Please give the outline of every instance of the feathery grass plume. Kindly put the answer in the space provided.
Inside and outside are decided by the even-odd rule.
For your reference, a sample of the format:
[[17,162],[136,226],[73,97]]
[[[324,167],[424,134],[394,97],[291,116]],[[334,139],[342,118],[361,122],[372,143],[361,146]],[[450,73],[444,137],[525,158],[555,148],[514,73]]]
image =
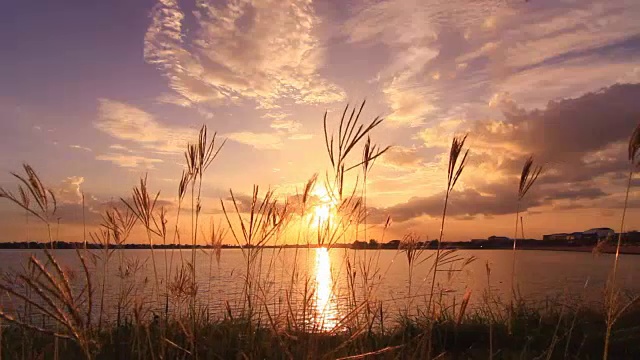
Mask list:
[[[4,281],[0,282],[0,290],[4,291],[14,297],[23,301],[37,311],[58,325],[55,331],[50,330],[45,327],[38,327],[21,320],[10,314],[0,310],[0,318],[27,329],[33,330],[59,338],[74,340],[82,350],[84,355],[87,359],[92,359],[91,310],[93,292],[90,273],[84,257],[77,251],[84,273],[86,286],[76,294],[68,276],[47,248],[44,252],[50,265],[46,265],[32,255],[28,261],[33,265],[34,273],[17,274],[17,282],[8,283]],[[26,296],[22,289],[31,289],[31,296]]]
[[412,294],[412,284],[414,268],[416,265],[425,261],[431,257],[431,255],[425,258],[426,259],[421,259],[424,249],[424,244],[420,242],[419,236],[415,232],[411,232],[404,235],[402,240],[400,244],[401,251],[405,254],[407,261],[409,269],[408,280],[408,295],[411,300]]
[[345,172],[353,169],[367,162],[367,164],[371,162],[388,150],[388,147],[380,150],[376,147],[371,148],[367,158],[357,164],[350,166],[346,165],[347,159],[349,155],[364,137],[370,133],[375,128],[382,123],[383,119],[379,117],[374,118],[368,125],[360,124],[360,116],[365,105],[366,101],[363,101],[359,108],[354,107],[347,120],[347,113],[349,109],[349,104],[346,105],[341,117],[337,134],[332,132],[330,136],[327,121],[327,112],[325,112],[323,119],[323,124],[325,144],[334,173],[335,183],[339,197],[342,198]]
[[[289,209],[287,203],[280,206],[272,190],[267,190],[262,198],[260,198],[258,185],[254,185],[250,204],[242,204],[235,196],[230,188],[230,198],[234,210],[228,210],[223,200],[220,200],[222,209],[233,237],[240,247],[245,261],[245,281],[243,292],[247,314],[247,318],[251,320],[254,315],[254,291],[258,274],[256,260],[261,253],[262,248],[284,228],[289,218]],[[238,225],[234,226],[232,217],[236,219]],[[242,215],[248,213],[247,217]]]
[[604,351],[604,360],[608,359],[611,334],[611,331],[617,318],[616,312],[618,293],[616,286],[617,276],[620,254],[620,249],[624,232],[625,220],[628,203],[635,167],[638,165],[637,160],[640,147],[640,124],[638,124],[634,130],[629,140],[628,149],[628,158],[630,166],[627,185],[625,195],[625,199],[621,219],[620,231],[617,239],[615,259],[613,265],[613,270],[608,284],[607,315]]
[[158,199],[160,195],[160,190],[154,195],[149,192],[147,185],[147,174],[144,177],[140,179],[140,185],[132,189],[132,197],[130,201],[123,198],[120,199],[123,204],[129,209],[142,224],[146,230],[150,231],[158,235],[160,235],[158,228],[154,226],[155,208]]
[[[197,232],[199,215],[201,210],[201,196],[202,180],[204,173],[215,159],[227,141],[225,139],[216,149],[216,142],[217,132],[214,133],[211,139],[208,138],[208,130],[206,125],[203,125],[200,130],[197,142],[188,144],[187,149],[184,154],[187,166],[187,174],[183,174],[179,188],[179,198],[183,198],[186,192],[187,184],[191,183],[192,199],[192,243],[194,247],[197,242]],[[192,262],[195,262],[195,249],[192,253]],[[199,187],[195,196],[195,187]]]
[[[367,181],[370,170],[371,171],[376,159],[387,151],[390,147],[388,146],[383,149],[379,149],[377,144],[372,144],[371,137],[367,134],[367,139],[363,147],[361,164],[363,177],[362,192],[361,221],[357,222],[363,224],[363,235],[365,239],[369,238],[367,233],[368,229],[367,187],[368,183]],[[367,252],[365,252],[363,261],[364,265],[361,274],[370,274],[375,277],[375,272],[370,270],[374,265],[379,268],[380,251],[375,253],[375,265],[373,259],[367,259]],[[363,277],[364,283],[364,289],[371,289],[374,287],[369,284],[369,277],[365,276]],[[365,294],[366,298],[370,298],[369,294]],[[369,306],[367,306],[367,310],[369,310]]]
[[489,359],[493,359],[494,352],[493,349],[493,330],[494,316],[493,312],[491,308],[492,297],[491,292],[491,281],[490,277],[491,273],[491,269],[488,259],[485,264],[487,281],[487,298],[488,296],[487,303],[488,314],[489,326]]
[[229,229],[223,226],[221,220],[216,225],[213,220],[211,218],[209,236],[206,241],[207,246],[213,250],[212,253],[215,254],[216,261],[219,265],[220,263],[222,244],[227,234]]
[[317,183],[318,175],[316,172],[305,184],[302,194],[301,199],[302,206],[301,209],[301,214],[304,214],[306,211],[306,206],[309,200],[310,195],[316,184]]
[[[436,278],[441,260],[441,245],[443,240],[445,223],[449,198],[454,188],[466,165],[466,161],[470,150],[464,151],[464,155],[460,156],[463,152],[468,133],[463,136],[454,136],[449,153],[447,176],[447,185],[444,202],[439,236],[434,263],[432,268],[431,288],[427,311],[435,317],[435,312],[433,300],[435,293],[435,288]],[[432,348],[433,328],[433,321],[431,321],[430,329],[428,350],[430,354]]]
[[207,308],[207,312],[210,308],[210,304],[212,292],[213,256],[215,256],[216,262],[219,268],[220,266],[221,252],[222,248],[222,244],[228,232],[228,228],[223,226],[221,220],[216,224],[211,218],[210,225],[209,237],[206,241],[207,246],[211,248],[209,252],[209,272],[208,281]]
[[[205,124],[200,129],[197,142],[188,144],[187,149],[184,154],[187,166],[188,181],[184,175],[179,188],[179,195],[184,196],[187,182],[191,184],[191,240],[192,244],[191,261],[192,276],[195,282],[196,257],[196,249],[198,233],[199,219],[202,207],[201,201],[202,181],[204,173],[215,159],[227,141],[225,139],[216,149],[216,140],[217,134],[215,131],[210,139],[208,136],[208,130]],[[194,296],[191,300],[192,314],[193,320],[191,332],[195,333],[195,326],[196,300]],[[196,344],[192,344],[192,350],[195,350]],[[195,353],[196,359],[199,354]]]
[[117,206],[113,206],[102,215],[103,219],[101,226],[107,229],[112,233],[115,246],[120,246],[124,244],[129,237],[137,219],[133,212],[128,207],[121,211]]
[[102,322],[104,311],[104,303],[109,259],[112,253],[111,245],[112,239],[112,232],[106,228],[100,228],[94,232],[90,232],[89,235],[93,243],[99,245],[104,252],[103,256],[96,255],[102,262],[102,269],[101,288],[98,321],[98,328],[102,328]]
[[27,164],[23,164],[25,175],[21,175],[11,171],[12,176],[19,180],[18,189],[18,195],[0,186],[0,199],[4,198],[24,209],[26,213],[34,216],[46,225],[50,247],[54,245],[51,232],[51,219],[55,216],[57,209],[57,201],[54,192],[50,189],[45,187],[40,178],[32,167]]
[[[533,156],[529,156],[526,160],[523,166],[520,178],[517,197],[516,208],[516,215],[515,230],[513,242],[512,259],[511,285],[510,300],[511,313],[513,310],[513,294],[515,290],[515,276],[516,252],[518,233],[518,221],[520,218],[520,212],[521,202],[540,175],[543,169],[542,165],[534,165],[534,160]],[[512,328],[511,319],[513,314],[509,313],[509,326],[508,330],[511,334]]]
[[[23,164],[25,175],[21,175],[13,172],[11,174],[22,183],[18,185],[19,197],[2,187],[0,187],[0,198],[5,198],[26,210],[44,222],[48,222],[55,213],[57,208],[57,203],[56,198],[52,190],[45,187],[37,174],[29,164]],[[31,208],[31,198],[35,203],[36,207]]]
[[[42,222],[46,226],[49,246],[53,248],[53,241],[50,220],[55,216],[57,209],[57,201],[54,192],[50,189],[45,187],[40,178],[32,167],[26,163],[23,164],[24,176],[11,171],[11,175],[19,181],[18,188],[18,195],[0,186],[0,199],[4,198],[17,205],[25,211],[25,217],[28,228],[29,223],[29,214],[33,215]],[[30,317],[32,308],[31,303],[26,302],[25,313]],[[55,337],[54,344],[54,356],[58,357],[58,337]],[[31,288],[27,286],[26,298],[31,298]],[[31,324],[18,323],[26,326],[26,328],[30,328]],[[30,242],[28,229],[27,230],[27,241]],[[35,206],[32,206],[35,202]]]
[[103,252],[103,256],[99,256],[103,264],[102,272],[99,315],[98,324],[98,328],[101,328],[104,309],[105,292],[110,260],[115,250],[123,245],[129,237],[137,219],[131,210],[127,207],[122,211],[115,206],[110,207],[102,216],[102,222],[98,230],[89,234],[93,242],[99,245]]
[[156,208],[157,201],[160,195],[160,190],[154,195],[149,192],[147,185],[147,174],[140,181],[139,186],[133,188],[132,193],[132,199],[128,200],[121,198],[121,202],[128,208],[143,226],[145,230],[150,248],[155,284],[154,289],[156,298],[160,296],[160,281],[158,275],[154,249],[154,242],[152,238],[152,234],[162,237],[166,229],[163,215],[164,211],[160,211],[162,218],[158,220]]

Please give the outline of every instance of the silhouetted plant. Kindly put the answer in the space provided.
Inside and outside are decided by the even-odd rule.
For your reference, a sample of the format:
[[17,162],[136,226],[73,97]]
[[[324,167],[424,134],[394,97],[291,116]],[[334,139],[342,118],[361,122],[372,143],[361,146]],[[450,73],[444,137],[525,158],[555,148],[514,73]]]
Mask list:
[[[541,174],[543,167],[538,165],[534,165],[534,161],[533,156],[530,156],[525,162],[522,169],[518,189],[516,205],[516,217],[514,237],[513,241],[512,260],[511,285],[510,298],[510,305],[512,308],[513,302],[513,297],[515,290],[515,280],[516,258],[516,252],[518,233],[518,222],[520,219],[520,215],[521,203],[525,196]],[[509,325],[509,332],[511,332],[511,325]],[[511,313],[508,318],[511,319],[512,315]]]
[[620,309],[618,309],[619,294],[616,285],[620,254],[620,249],[624,232],[625,220],[631,186],[635,168],[637,164],[640,147],[640,124],[638,124],[631,135],[628,146],[628,160],[630,165],[623,209],[621,217],[621,223],[616,246],[616,250],[612,273],[610,278],[606,302],[607,307],[606,330],[604,350],[604,360],[608,359],[611,335],[612,329],[615,323],[622,313],[628,309],[635,302],[640,300],[640,297],[636,297]]

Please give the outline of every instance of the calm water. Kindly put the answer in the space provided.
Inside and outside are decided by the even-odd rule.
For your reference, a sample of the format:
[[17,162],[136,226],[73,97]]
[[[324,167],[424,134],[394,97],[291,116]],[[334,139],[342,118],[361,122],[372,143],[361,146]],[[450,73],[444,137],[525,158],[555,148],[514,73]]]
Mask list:
[[[303,249],[265,249],[258,258],[254,274],[253,295],[260,299],[260,306],[268,308],[271,315],[286,314],[289,310],[329,328],[364,297],[374,299],[386,309],[388,314],[396,314],[399,310],[423,306],[431,289],[431,281],[432,251],[423,251],[414,268],[410,287],[409,268],[405,253],[393,250]],[[519,251],[517,255],[516,276],[518,289],[524,298],[531,301],[540,301],[550,298],[568,299],[595,302],[600,301],[613,259],[612,255],[570,252],[534,251]],[[506,300],[511,286],[511,252],[503,250],[463,251],[454,254],[459,259],[441,267],[449,271],[438,272],[436,284],[446,301],[460,300],[465,292],[471,290],[471,303],[479,303],[489,287],[492,293]],[[244,306],[243,294],[246,265],[242,252],[234,249],[222,251],[219,264],[211,253],[198,251],[196,261],[197,295],[200,303],[208,305],[211,312],[221,315],[229,309],[236,310]],[[151,303],[150,307],[163,308],[153,304],[155,279],[150,250],[120,250],[113,254],[106,270],[105,307],[110,319],[115,316],[114,311],[120,294],[126,294],[126,298],[135,300],[121,305],[130,309],[141,299]],[[164,279],[170,268],[169,284],[173,291],[170,307],[177,310],[188,302],[188,298],[179,296],[178,265],[182,256],[185,261],[191,259],[191,251],[155,251],[156,266],[161,289],[165,288]],[[619,280],[626,292],[640,293],[640,256],[622,255]],[[0,272],[21,271],[32,251],[20,250],[0,250]],[[57,250],[53,254],[78,284],[83,276],[75,251]],[[99,284],[105,271],[102,261],[96,258],[90,267],[95,284]],[[355,274],[356,294],[349,290],[348,271]],[[7,309],[14,305],[6,295],[1,295],[0,301]],[[475,256],[475,260],[462,268],[461,261]],[[34,252],[37,257],[44,259],[42,252]],[[348,270],[347,257],[352,266]],[[491,276],[487,277],[487,263]]]

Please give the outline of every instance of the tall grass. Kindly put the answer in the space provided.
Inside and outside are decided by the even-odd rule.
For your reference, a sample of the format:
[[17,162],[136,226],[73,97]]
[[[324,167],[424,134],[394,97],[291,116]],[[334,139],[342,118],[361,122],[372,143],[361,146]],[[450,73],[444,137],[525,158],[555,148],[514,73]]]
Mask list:
[[615,257],[608,290],[606,328],[606,333],[604,341],[604,359],[608,360],[612,329],[619,317],[627,308],[640,299],[639,296],[620,308],[619,301],[619,294],[616,285],[620,254],[620,249],[624,232],[625,220],[628,204],[629,197],[634,171],[637,164],[638,151],[640,150],[640,123],[634,130],[629,140],[628,147],[628,160],[630,165],[621,220],[620,230],[617,241]]
[[[521,202],[538,178],[542,171],[542,166],[535,166],[533,156],[530,156],[525,162],[522,169],[518,189],[516,205],[515,225],[515,229],[513,241],[512,260],[511,282],[510,303],[511,308],[513,304],[513,297],[516,290],[516,256],[518,232],[518,221],[521,220],[520,214],[521,208]],[[511,332],[511,325],[509,328]],[[523,241],[524,239],[524,233],[523,235]]]
[[[474,301],[469,288],[460,296],[445,291],[445,285],[457,285],[457,276],[475,259],[443,247],[449,203],[467,163],[466,136],[454,137],[449,151],[446,188],[436,248],[418,233],[406,233],[390,262],[400,259],[407,268],[406,293],[390,300],[379,295],[392,264],[383,262],[379,250],[340,250],[335,245],[369,238],[376,228],[382,243],[393,219],[371,218],[368,189],[375,162],[389,150],[373,140],[384,119],[377,117],[364,122],[364,102],[355,107],[346,106],[334,125],[325,112],[323,127],[329,169],[322,176],[312,175],[294,197],[255,185],[247,197],[233,189],[219,202],[220,212],[206,227],[203,213],[207,171],[218,156],[224,156],[223,144],[203,126],[195,140],[186,147],[184,168],[178,184],[175,208],[165,207],[159,191],[152,191],[145,175],[129,195],[105,210],[100,224],[90,232],[83,220],[84,249],[75,251],[76,269],[66,268],[51,248],[30,255],[26,271],[17,271],[0,279],[0,293],[21,307],[0,308],[0,355],[4,358],[94,358],[144,359],[235,358],[393,359],[400,358],[553,358],[568,354],[602,353],[616,359],[640,352],[631,331],[616,337],[616,329],[632,329],[640,323],[640,310],[634,300],[613,308],[611,299],[606,313],[598,313],[585,306],[572,307],[567,303],[538,307],[529,306],[512,291],[508,303],[502,303],[491,287],[496,282],[487,263],[485,297]],[[24,174],[15,174],[17,192],[0,187],[0,196],[25,211],[28,232],[33,217],[46,226],[48,243],[53,245],[53,226],[58,223],[55,192],[46,188],[32,167],[24,165]],[[512,288],[515,281],[516,239],[521,202],[542,171],[531,158],[526,161],[520,178],[513,253]],[[147,260],[129,256],[119,248],[133,239],[137,228],[150,246],[150,279],[146,279]],[[243,266],[230,276],[221,266],[222,244],[234,241]],[[216,280],[235,277],[241,288],[238,299],[224,299],[213,291],[220,288]],[[333,264],[322,269],[325,289],[319,289],[319,280],[308,268],[314,247],[318,257],[328,257]],[[630,145],[631,179],[640,142],[640,130],[636,130]],[[188,251],[159,248],[159,244],[182,244],[183,235],[187,237]],[[307,250],[269,248],[286,242],[307,245]],[[331,216],[313,216],[319,206],[329,208]],[[87,250],[87,235],[101,250]],[[614,286],[618,264],[617,254],[612,277]],[[326,197],[317,196],[319,188],[326,192]],[[198,250],[197,244],[206,244],[206,249]],[[605,343],[590,340],[605,337]]]

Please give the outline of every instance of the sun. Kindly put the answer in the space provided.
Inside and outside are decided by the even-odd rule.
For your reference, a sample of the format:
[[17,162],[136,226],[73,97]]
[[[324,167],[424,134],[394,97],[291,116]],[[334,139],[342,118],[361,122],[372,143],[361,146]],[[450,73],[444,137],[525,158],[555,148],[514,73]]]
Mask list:
[[314,215],[315,219],[318,224],[324,224],[330,220],[332,216],[331,211],[329,204],[320,204],[313,207]]
[[312,191],[311,194],[315,196],[318,200],[317,204],[313,205],[311,216],[314,224],[319,227],[323,226],[331,222],[335,215],[336,202],[331,196],[329,192],[325,186],[321,185],[316,185]]

